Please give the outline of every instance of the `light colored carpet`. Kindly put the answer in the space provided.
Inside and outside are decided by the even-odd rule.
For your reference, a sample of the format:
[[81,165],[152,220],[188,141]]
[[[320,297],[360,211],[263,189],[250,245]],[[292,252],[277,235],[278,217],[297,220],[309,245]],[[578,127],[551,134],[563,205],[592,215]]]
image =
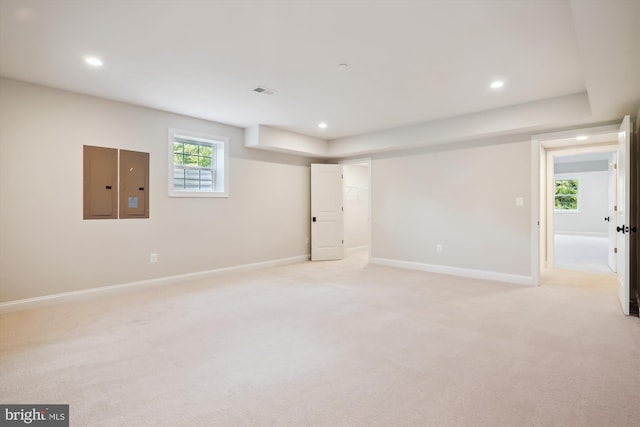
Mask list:
[[363,253],[344,261],[300,264],[225,276],[40,309],[5,314],[0,317],[0,400],[4,403],[70,403],[71,426],[560,426],[637,426],[640,371],[640,321],[622,315],[613,286],[595,281],[588,286],[569,284],[529,287],[366,265]]
[[554,239],[554,264],[556,268],[578,271],[589,272],[603,274],[616,274],[609,268],[608,261],[609,241],[607,237],[585,236],[561,234],[555,234]]

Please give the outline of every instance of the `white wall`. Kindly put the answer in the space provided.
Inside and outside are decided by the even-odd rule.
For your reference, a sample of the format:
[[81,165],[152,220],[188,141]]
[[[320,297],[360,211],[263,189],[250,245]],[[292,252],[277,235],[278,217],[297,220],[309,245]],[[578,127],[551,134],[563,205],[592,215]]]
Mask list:
[[555,174],[554,179],[579,179],[579,212],[554,212],[554,229],[555,233],[589,235],[595,235],[608,236],[608,223],[603,220],[608,215],[607,211],[608,197],[608,171],[593,171],[591,172],[577,172],[562,174]]
[[[371,167],[372,177],[372,258],[480,271],[527,277],[531,276],[531,178],[530,141],[453,150],[374,159]],[[524,207],[517,207],[514,200],[518,197],[524,197]],[[436,252],[437,243],[443,246],[443,253]]]
[[245,146],[253,148],[294,154],[313,157],[326,157],[328,154],[328,142],[321,139],[264,125],[256,125],[245,130]]
[[366,134],[350,136],[329,141],[329,156],[334,157],[343,157],[361,155],[367,155],[371,153],[455,143],[465,141],[474,141],[483,140],[492,143],[499,139],[509,142],[525,139],[516,139],[515,135],[526,135],[527,140],[534,131],[552,128],[560,123],[585,123],[592,119],[588,94],[584,92],[570,95],[485,111],[408,126],[378,131]]
[[365,246],[368,246],[369,223],[368,218],[369,214],[368,210],[369,188],[369,169],[367,165],[352,164],[347,164],[343,166],[344,202],[344,214],[345,246],[347,249]]
[[[244,148],[243,129],[217,123],[0,78],[0,301],[7,301],[259,262],[304,255],[309,252],[305,240],[309,235],[309,161],[302,158]],[[150,152],[150,219],[83,221],[82,216],[82,144]],[[168,198],[167,193],[167,131],[170,127],[226,136],[230,139],[230,198]],[[158,253],[158,264],[149,263],[149,253]]]

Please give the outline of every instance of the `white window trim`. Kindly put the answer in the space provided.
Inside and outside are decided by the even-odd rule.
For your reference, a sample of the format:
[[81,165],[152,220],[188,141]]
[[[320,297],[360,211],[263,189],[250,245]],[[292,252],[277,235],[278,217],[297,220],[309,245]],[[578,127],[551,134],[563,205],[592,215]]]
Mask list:
[[[555,191],[555,181],[562,180],[574,180],[578,182],[578,191],[576,195],[577,197],[577,209],[573,210],[559,210],[554,208],[555,213],[566,214],[574,214],[581,213],[581,204],[582,206],[581,200],[582,186],[580,178],[579,178],[572,174],[554,174],[554,193]],[[554,194],[554,206],[555,208],[555,192]]]
[[[168,151],[167,155],[168,163],[168,197],[195,198],[212,198],[229,197],[229,141],[226,137],[194,131],[172,128],[168,128]],[[174,191],[173,172],[174,167],[173,156],[174,135],[178,135],[185,139],[190,139],[199,142],[205,142],[210,143],[217,149],[216,158],[216,189],[210,192],[208,191],[197,192],[191,191]],[[219,154],[221,149],[222,155]]]

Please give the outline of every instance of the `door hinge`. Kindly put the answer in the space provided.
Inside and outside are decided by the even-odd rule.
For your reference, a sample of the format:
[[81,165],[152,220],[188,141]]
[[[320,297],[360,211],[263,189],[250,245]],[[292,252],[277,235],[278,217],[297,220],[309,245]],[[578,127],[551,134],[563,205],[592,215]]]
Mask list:
[[342,244],[344,244],[344,240],[342,240]]
[[344,207],[341,207],[341,211],[344,212]]
[[617,169],[618,166],[615,162],[613,165],[613,169]]
[[614,211],[617,211],[617,205],[614,205]]
[[618,248],[614,248],[614,253],[618,254],[616,253],[618,253]]

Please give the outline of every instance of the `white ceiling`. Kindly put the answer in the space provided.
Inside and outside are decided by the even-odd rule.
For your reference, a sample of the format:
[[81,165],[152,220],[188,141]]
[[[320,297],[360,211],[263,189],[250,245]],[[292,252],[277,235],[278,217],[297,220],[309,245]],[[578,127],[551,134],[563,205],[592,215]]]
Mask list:
[[567,163],[594,162],[599,162],[606,161],[610,160],[613,151],[608,152],[604,151],[602,152],[596,152],[580,154],[569,155],[563,156],[554,156],[554,164]]
[[[0,75],[21,80],[180,113],[244,127],[262,124],[328,140],[444,119],[584,92],[588,94],[592,123],[616,120],[626,114],[636,114],[640,105],[640,0],[536,0],[328,1],[312,0],[290,1],[130,1],[0,0]],[[82,61],[86,55],[96,55],[104,60],[104,67],[95,70]],[[259,95],[251,90],[260,84],[277,92],[274,96]],[[500,91],[489,90],[489,83],[498,77],[507,83]],[[328,122],[328,129],[317,129],[320,121]]]

